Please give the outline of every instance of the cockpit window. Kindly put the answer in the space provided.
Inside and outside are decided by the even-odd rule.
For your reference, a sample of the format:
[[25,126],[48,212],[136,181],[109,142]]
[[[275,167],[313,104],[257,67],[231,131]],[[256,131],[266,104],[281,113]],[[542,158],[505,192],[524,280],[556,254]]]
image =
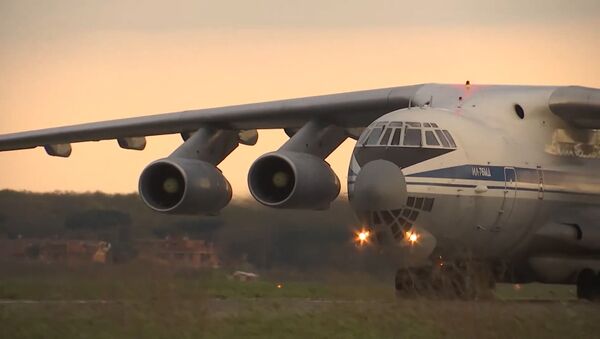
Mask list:
[[427,145],[432,146],[439,146],[440,144],[432,131],[426,131],[425,133],[426,143]]
[[396,128],[394,134],[392,138],[391,145],[400,145],[401,136],[402,130],[401,128]]
[[383,131],[384,127],[375,127],[371,132],[365,144],[368,145],[374,145],[378,142],[381,135]]
[[450,147],[450,145],[448,141],[444,135],[441,130],[435,130],[435,132],[441,142],[444,147]]
[[455,141],[448,130],[443,130],[439,128],[437,124],[429,122],[404,122],[400,121],[384,122],[379,121],[374,123],[363,132],[358,141],[357,146],[362,147],[360,146],[411,147],[442,148],[456,148],[457,146]]
[[365,141],[369,135],[371,131],[367,129],[361,135],[357,142],[358,145],[362,145],[366,142]]
[[404,145],[407,146],[421,146],[422,142],[421,131],[420,129],[411,129],[407,128],[405,131]]
[[392,131],[392,128],[387,128],[380,142],[378,143],[381,145],[387,145]]
[[444,135],[446,136],[451,146],[452,147],[456,147],[456,145],[454,141],[454,140],[450,134],[447,130],[443,130]]

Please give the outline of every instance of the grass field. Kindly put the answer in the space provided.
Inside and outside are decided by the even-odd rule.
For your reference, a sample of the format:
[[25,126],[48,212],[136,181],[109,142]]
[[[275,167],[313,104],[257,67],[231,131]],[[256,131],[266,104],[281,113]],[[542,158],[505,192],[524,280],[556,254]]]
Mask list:
[[360,274],[267,272],[259,281],[244,283],[228,279],[226,270],[194,271],[141,265],[99,266],[72,268],[41,264],[18,265],[2,263],[0,267],[0,338],[237,338],[241,337],[270,338],[432,338],[442,337],[463,338],[565,338],[595,338],[600,334],[600,305],[574,300],[573,286],[522,285],[519,289],[512,285],[499,285],[494,300],[474,301],[446,301],[426,299],[400,300],[395,297],[389,280]]

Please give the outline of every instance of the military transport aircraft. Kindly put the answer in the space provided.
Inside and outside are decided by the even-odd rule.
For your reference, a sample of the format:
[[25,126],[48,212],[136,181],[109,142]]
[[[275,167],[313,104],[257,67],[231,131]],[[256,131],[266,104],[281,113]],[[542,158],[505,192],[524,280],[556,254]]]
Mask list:
[[207,109],[194,110],[10,134],[0,136],[0,152],[43,146],[50,156],[68,157],[71,153],[70,143],[115,139],[123,149],[144,150],[146,136],[179,133],[185,142],[169,156],[151,163],[142,172],[139,181],[139,193],[145,204],[155,211],[174,214],[215,214],[230,202],[232,194],[230,184],[216,166],[240,144],[254,145],[258,139],[257,129],[283,128],[291,138],[277,150],[259,157],[251,166],[248,176],[249,191],[258,202],[273,208],[326,209],[339,194],[340,182],[324,159],[348,137],[357,140],[350,162],[348,181],[349,200],[363,227],[360,240],[380,245],[384,252],[397,258],[396,290],[407,295],[428,291],[473,296],[479,286],[493,286],[495,281],[518,282],[576,283],[579,298],[593,299],[600,296],[600,90],[576,86],[563,87],[476,85],[468,83],[457,85],[425,84]]

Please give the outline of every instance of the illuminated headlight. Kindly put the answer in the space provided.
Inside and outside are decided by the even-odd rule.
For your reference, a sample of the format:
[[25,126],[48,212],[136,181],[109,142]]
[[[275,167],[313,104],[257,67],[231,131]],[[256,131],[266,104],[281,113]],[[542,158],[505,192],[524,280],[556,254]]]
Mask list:
[[416,232],[412,231],[409,231],[405,233],[405,239],[412,245],[413,245],[418,242],[419,238],[419,236]]
[[356,232],[356,236],[355,239],[356,243],[360,246],[362,246],[368,243],[369,243],[370,238],[371,236],[371,232],[367,230],[363,229],[361,230]]

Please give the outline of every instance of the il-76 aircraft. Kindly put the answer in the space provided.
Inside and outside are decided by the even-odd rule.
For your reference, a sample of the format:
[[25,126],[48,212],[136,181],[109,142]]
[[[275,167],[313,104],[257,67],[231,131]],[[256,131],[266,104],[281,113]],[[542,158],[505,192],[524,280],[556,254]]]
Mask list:
[[497,282],[515,282],[577,283],[577,296],[588,299],[600,298],[600,89],[580,87],[473,85],[468,82],[460,85],[424,84],[216,108],[194,110],[17,133],[0,136],[0,152],[42,146],[50,156],[69,157],[72,143],[116,139],[123,149],[143,150],[146,136],[179,133],[185,141],[170,156],[153,162],[144,169],[139,180],[139,193],[145,205],[158,212],[176,214],[217,214],[232,198],[232,188],[217,166],[240,144],[256,144],[259,129],[284,129],[291,138],[277,150],[260,156],[249,169],[248,183],[251,194],[261,204],[275,208],[325,210],[340,192],[340,181],[324,159],[347,138],[358,140],[349,161],[348,194],[351,205],[363,228],[360,239],[382,247],[382,252],[397,259],[396,288],[399,294],[448,293],[465,297],[477,296],[483,287],[490,288]]

